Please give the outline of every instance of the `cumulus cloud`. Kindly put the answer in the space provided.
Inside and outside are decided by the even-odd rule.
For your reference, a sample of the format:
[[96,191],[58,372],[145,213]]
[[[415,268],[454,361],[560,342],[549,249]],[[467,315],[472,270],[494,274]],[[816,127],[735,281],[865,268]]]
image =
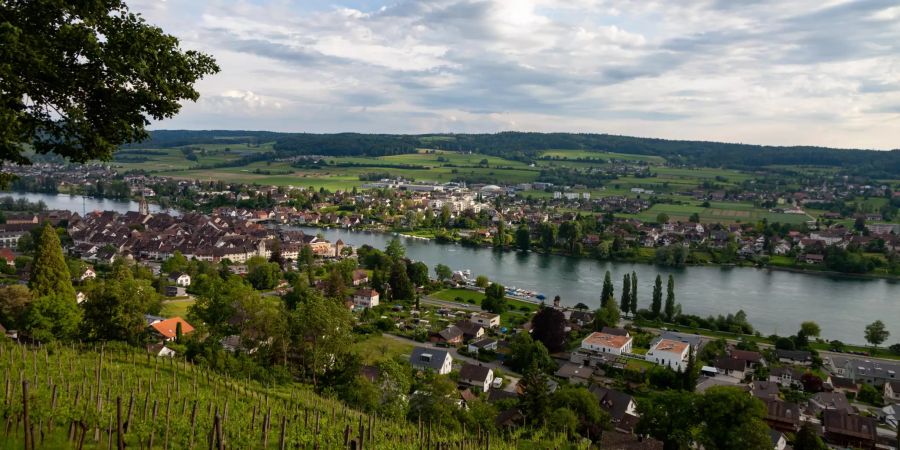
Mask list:
[[150,21],[181,38],[184,46],[213,53],[224,71],[200,83],[202,101],[156,127],[247,128],[320,132],[345,131],[418,133],[437,132],[488,132],[511,130],[607,132],[684,139],[707,139],[774,144],[810,144],[894,149],[900,127],[900,10],[893,0],[756,0],[752,1],[702,0],[675,2],[643,0],[350,0],[336,4],[284,0],[225,2],[218,0],[137,0],[130,4]]

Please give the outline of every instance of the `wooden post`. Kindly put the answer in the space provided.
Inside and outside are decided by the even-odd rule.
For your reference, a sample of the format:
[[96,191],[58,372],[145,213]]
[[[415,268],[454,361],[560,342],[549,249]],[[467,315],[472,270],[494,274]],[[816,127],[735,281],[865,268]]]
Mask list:
[[117,450],[124,450],[125,448],[124,433],[122,416],[122,412],[121,397],[117,395],[116,399],[116,403],[117,437]]
[[286,446],[286,416],[282,415],[279,443],[279,450],[285,450]]
[[34,444],[32,441],[30,429],[29,405],[28,394],[28,383],[27,379],[22,381],[23,389],[23,422],[25,433],[25,450],[34,450]]
[[189,448],[193,449],[195,428],[197,412],[197,400],[195,399],[193,403],[190,422]]

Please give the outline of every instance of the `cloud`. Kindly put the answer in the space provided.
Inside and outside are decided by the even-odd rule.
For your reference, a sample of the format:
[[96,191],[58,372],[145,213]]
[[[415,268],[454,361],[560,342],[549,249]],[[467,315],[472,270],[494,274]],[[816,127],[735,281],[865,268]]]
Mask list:
[[181,39],[183,46],[214,54],[223,72],[199,83],[201,103],[186,106],[180,115],[155,127],[246,128],[320,132],[339,131],[423,133],[428,132],[489,132],[507,130],[605,132],[674,138],[707,139],[774,144],[809,144],[882,148],[895,148],[900,129],[893,105],[900,104],[900,8],[889,0],[758,0],[742,2],[703,0],[676,2],[626,0],[351,0],[337,4],[283,0],[226,2],[219,0],[134,0],[132,8]]

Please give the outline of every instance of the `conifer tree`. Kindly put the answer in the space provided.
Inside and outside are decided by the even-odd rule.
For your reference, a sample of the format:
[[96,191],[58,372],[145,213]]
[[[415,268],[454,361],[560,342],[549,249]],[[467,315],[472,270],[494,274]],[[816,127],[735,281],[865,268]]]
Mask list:
[[602,289],[601,294],[601,307],[607,304],[607,302],[614,299],[614,289],[613,284],[611,280],[611,275],[610,271],[606,271]]
[[64,259],[60,241],[55,229],[49,223],[45,223],[42,229],[39,242],[37,244],[30,274],[29,286],[35,298],[50,295],[58,295],[62,299],[74,301],[76,296],[69,271]]
[[631,285],[630,302],[629,309],[633,317],[637,311],[637,298],[638,294],[637,279],[637,274],[633,271],[631,275]]
[[667,286],[667,293],[665,305],[665,315],[666,321],[670,322],[674,319],[675,311],[674,279],[672,275],[669,275]]
[[626,273],[623,277],[623,288],[621,296],[620,305],[620,309],[623,314],[627,314],[630,310],[631,300],[631,286],[630,275]]
[[651,311],[654,317],[659,317],[661,311],[662,305],[662,283],[661,276],[657,275],[655,282],[652,296]]

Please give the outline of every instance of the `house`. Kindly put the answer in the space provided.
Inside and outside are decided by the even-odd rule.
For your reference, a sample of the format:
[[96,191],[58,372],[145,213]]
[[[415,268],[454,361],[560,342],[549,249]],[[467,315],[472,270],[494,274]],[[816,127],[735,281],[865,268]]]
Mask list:
[[823,415],[824,434],[826,442],[833,445],[866,449],[874,449],[876,445],[877,433],[876,429],[877,423],[875,419],[871,417],[866,417],[850,413],[843,410],[826,410]]
[[471,316],[470,321],[479,325],[485,328],[495,328],[500,326],[500,315],[487,312],[479,312]]
[[879,415],[887,425],[896,429],[896,428],[900,427],[900,404],[892,404],[894,405],[889,405],[882,408]]
[[845,393],[858,393],[859,389],[859,385],[854,381],[852,379],[838,376],[830,376],[825,384],[830,385],[835,392]]
[[623,328],[609,327],[605,326],[599,331],[602,333],[619,336],[630,336],[629,332]]
[[776,430],[770,429],[769,432],[773,450],[784,450],[787,446],[787,441],[784,434]]
[[180,317],[175,317],[150,324],[151,332],[159,336],[166,342],[174,341],[177,337],[177,330],[180,323],[181,335],[187,335],[194,331],[194,328]]
[[483,392],[487,392],[489,390],[494,378],[493,370],[484,366],[466,363],[461,369],[459,375],[459,381],[462,383],[477,387]]
[[658,339],[662,339],[679,342],[682,342],[690,345],[695,351],[701,349],[703,343],[701,335],[675,332],[671,331],[665,331],[660,335]]
[[646,353],[646,360],[661,365],[669,367],[674,370],[684,370],[688,359],[691,346],[688,343],[666,339],[661,339]]
[[145,322],[148,327],[156,323],[161,322],[168,319],[164,317],[147,314],[145,315],[144,316]]
[[512,408],[500,412],[495,419],[495,425],[499,428],[506,428],[517,427],[524,424],[525,420],[525,416],[516,408]]
[[723,356],[714,361],[714,367],[720,374],[734,378],[742,381],[747,375],[747,369],[746,362],[741,360],[731,358],[727,356]]
[[80,305],[80,304],[84,303],[87,299],[86,294],[84,294],[84,293],[80,291],[76,293],[76,303]]
[[749,386],[751,394],[755,397],[763,400],[778,399],[780,390],[777,383],[766,381],[752,381]]
[[763,363],[763,358],[760,352],[753,351],[749,351],[734,349],[729,352],[729,357],[736,360],[744,362],[747,369],[751,369]]
[[174,357],[177,353],[162,343],[158,344],[152,344],[147,346],[148,353],[158,357]]
[[354,305],[365,308],[370,308],[378,306],[380,296],[377,290],[371,289],[358,289],[353,295],[353,301]]
[[15,261],[15,255],[11,249],[3,247],[0,247],[0,260],[5,261],[7,265],[13,265]]
[[87,267],[84,271],[79,278],[80,281],[84,281],[90,279],[95,279],[96,277],[96,272],[91,267]]
[[622,392],[597,385],[592,385],[589,390],[598,400],[602,409],[606,411],[610,416],[615,428],[623,431],[630,432],[633,426],[631,425],[638,416],[636,404],[632,396]]
[[573,310],[569,315],[569,321],[573,324],[582,327],[589,324],[593,322],[594,318],[594,314],[592,312],[584,310]]
[[853,411],[849,402],[844,394],[833,392],[819,392],[812,396],[809,400],[807,408],[810,414],[817,415],[827,410],[838,410]]
[[594,332],[581,341],[581,349],[589,352],[606,353],[610,353],[616,355],[620,355],[623,353],[631,353],[632,349],[632,343],[633,339],[629,336],[625,336],[605,333],[601,332]]
[[452,345],[460,345],[463,341],[463,330],[454,325],[450,325],[442,330],[431,335],[429,339],[432,343]]
[[797,369],[790,367],[778,367],[770,370],[769,375],[769,379],[768,381],[776,383],[785,388],[802,388],[801,376],[803,376],[803,372]]
[[765,419],[769,426],[777,431],[795,433],[800,430],[800,417],[801,415],[800,406],[794,403],[772,399],[765,402],[767,411]]
[[567,362],[560,367],[555,373],[554,375],[561,378],[566,379],[572,384],[579,385],[583,385],[588,383],[595,372],[591,367],[569,362]]
[[478,339],[482,337],[485,333],[484,327],[482,325],[466,320],[456,321],[455,326],[461,330],[463,334],[463,339],[467,340]]
[[484,351],[496,351],[498,347],[498,342],[496,339],[486,338],[487,337],[479,339],[473,341],[468,344],[467,349],[470,353],[478,353]]
[[775,351],[776,355],[780,362],[804,365],[812,365],[812,357],[811,352],[798,350],[787,350],[777,349]]
[[368,283],[369,279],[367,271],[360,269],[358,269],[353,271],[352,278],[352,286],[360,286]]
[[448,350],[420,347],[415,347],[410,357],[410,363],[414,369],[425,371],[432,371],[442,375],[450,373],[452,369],[452,358]]
[[895,402],[900,403],[900,381],[889,381],[885,382],[883,395],[885,402]]
[[189,274],[181,272],[171,272],[168,277],[171,282],[175,283],[176,286],[185,287],[190,286],[191,282],[191,278]]
[[852,379],[855,383],[866,383],[878,387],[882,387],[885,382],[900,380],[900,362],[891,362],[880,360],[874,360],[854,358],[850,358],[839,356],[832,356],[830,359],[832,373]]

